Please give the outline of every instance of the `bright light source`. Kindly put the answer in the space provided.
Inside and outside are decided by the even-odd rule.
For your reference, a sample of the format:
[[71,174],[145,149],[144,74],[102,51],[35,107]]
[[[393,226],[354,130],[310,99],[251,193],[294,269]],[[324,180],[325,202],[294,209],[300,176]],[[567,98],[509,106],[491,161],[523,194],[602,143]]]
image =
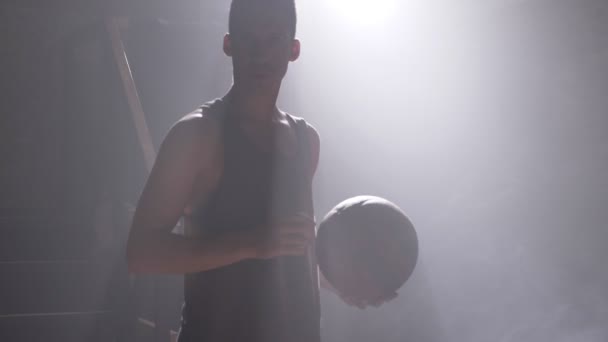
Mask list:
[[367,0],[325,0],[323,3],[327,5],[336,15],[340,15],[353,22],[364,25],[377,24],[387,20],[396,9],[398,0],[377,0],[373,1]]

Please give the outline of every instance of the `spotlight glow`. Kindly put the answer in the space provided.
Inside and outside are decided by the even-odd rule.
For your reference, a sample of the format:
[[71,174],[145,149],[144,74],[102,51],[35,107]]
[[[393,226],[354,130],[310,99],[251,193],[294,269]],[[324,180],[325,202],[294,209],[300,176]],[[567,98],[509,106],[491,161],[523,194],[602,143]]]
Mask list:
[[342,16],[352,22],[364,25],[377,24],[381,23],[389,19],[389,17],[396,11],[397,0],[378,0],[374,1],[366,0],[327,0],[323,2],[328,5],[333,13]]

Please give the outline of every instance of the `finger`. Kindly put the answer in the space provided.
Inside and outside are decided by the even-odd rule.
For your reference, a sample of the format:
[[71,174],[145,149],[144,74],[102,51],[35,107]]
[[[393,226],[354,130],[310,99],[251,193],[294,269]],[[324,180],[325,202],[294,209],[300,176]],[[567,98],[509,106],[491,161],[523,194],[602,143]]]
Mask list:
[[311,238],[307,236],[299,235],[294,235],[292,236],[287,236],[282,239],[281,242],[285,244],[292,244],[300,246],[304,248],[308,248],[309,247],[313,244],[314,240]]
[[385,300],[381,299],[377,300],[370,302],[370,305],[376,308],[380,307],[383,303],[384,305]]
[[314,218],[306,214],[295,214],[295,215],[281,219],[277,222],[290,223],[294,224],[301,223],[307,223],[312,225],[316,225],[316,222]]
[[298,236],[303,237],[309,240],[311,240],[315,238],[315,233],[313,230],[305,228],[301,228],[288,227],[290,228],[285,228],[285,229],[278,232],[279,233],[278,237]]
[[372,302],[371,303],[372,306],[377,307],[378,307],[392,300],[398,296],[397,292],[393,292],[380,298],[378,298]]
[[367,305],[366,304],[365,302],[353,302],[353,304],[352,305],[358,308],[363,310],[364,309],[365,309]]
[[366,305],[365,301],[361,300],[357,300],[349,296],[340,295],[340,296],[345,303],[351,306],[356,307],[360,309],[365,309]]
[[312,239],[309,238],[305,236],[297,234],[293,234],[293,235],[282,236],[280,243],[282,244],[289,245],[295,245],[300,246],[305,248],[310,246],[312,243]]
[[280,255],[300,256],[305,254],[307,249],[306,248],[299,245],[291,244],[287,245],[285,245],[281,246],[280,251]]
[[315,234],[314,230],[308,228],[298,227],[285,227],[285,228],[279,231],[279,237],[281,238],[286,237],[297,236],[303,238],[307,240],[314,240],[315,236]]
[[268,241],[270,245],[278,246],[282,244],[296,244],[305,246],[309,246],[313,243],[315,238],[314,235],[306,232],[289,231],[287,232],[279,232]]
[[294,215],[294,216],[299,219],[303,219],[308,221],[311,222],[316,223],[316,218],[305,212],[299,212]]
[[278,224],[272,227],[270,233],[274,235],[278,234],[291,233],[305,233],[306,235],[313,236],[315,235],[315,227],[311,224],[299,222],[290,222],[292,223],[287,222],[287,223]]
[[388,295],[385,299],[386,302],[387,300],[387,302],[392,300],[396,298],[397,296],[398,298],[398,293],[396,292],[391,293],[389,296]]

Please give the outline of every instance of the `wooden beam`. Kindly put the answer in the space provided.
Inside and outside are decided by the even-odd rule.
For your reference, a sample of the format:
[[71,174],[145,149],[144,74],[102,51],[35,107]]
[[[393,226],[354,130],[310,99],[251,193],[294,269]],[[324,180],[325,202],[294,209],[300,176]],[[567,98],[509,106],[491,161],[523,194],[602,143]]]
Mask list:
[[144,158],[148,172],[152,169],[156,156],[156,154],[143,109],[132,74],[122,39],[120,29],[128,27],[128,22],[126,18],[121,18],[111,17],[106,20],[106,27],[110,37],[113,52],[117,67],[119,71],[134,125],[136,130],[138,140],[143,152]]

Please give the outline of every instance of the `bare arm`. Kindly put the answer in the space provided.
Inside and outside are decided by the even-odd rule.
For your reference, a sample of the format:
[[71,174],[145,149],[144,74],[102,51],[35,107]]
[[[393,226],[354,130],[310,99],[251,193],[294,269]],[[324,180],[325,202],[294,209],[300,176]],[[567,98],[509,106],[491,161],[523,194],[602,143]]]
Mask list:
[[296,217],[269,223],[274,227],[276,234],[260,234],[258,227],[252,227],[241,233],[227,233],[213,237],[199,238],[189,238],[173,234],[172,230],[190,201],[197,177],[205,177],[217,170],[220,154],[220,128],[218,122],[193,114],[179,121],[171,130],[163,142],[156,161],[138,203],[132,225],[127,246],[127,259],[130,271],[134,273],[160,273],[181,274],[205,271],[226,266],[248,258],[271,258],[281,255],[302,255],[314,237],[314,221]]
[[231,264],[250,257],[254,254],[247,236],[234,234],[211,239],[190,239],[171,232],[189,201],[196,177],[217,167],[219,128],[217,122],[193,114],[182,119],[172,128],[163,142],[156,161],[137,205],[127,245],[127,259],[130,271],[136,273],[167,273],[180,274],[207,270]]

